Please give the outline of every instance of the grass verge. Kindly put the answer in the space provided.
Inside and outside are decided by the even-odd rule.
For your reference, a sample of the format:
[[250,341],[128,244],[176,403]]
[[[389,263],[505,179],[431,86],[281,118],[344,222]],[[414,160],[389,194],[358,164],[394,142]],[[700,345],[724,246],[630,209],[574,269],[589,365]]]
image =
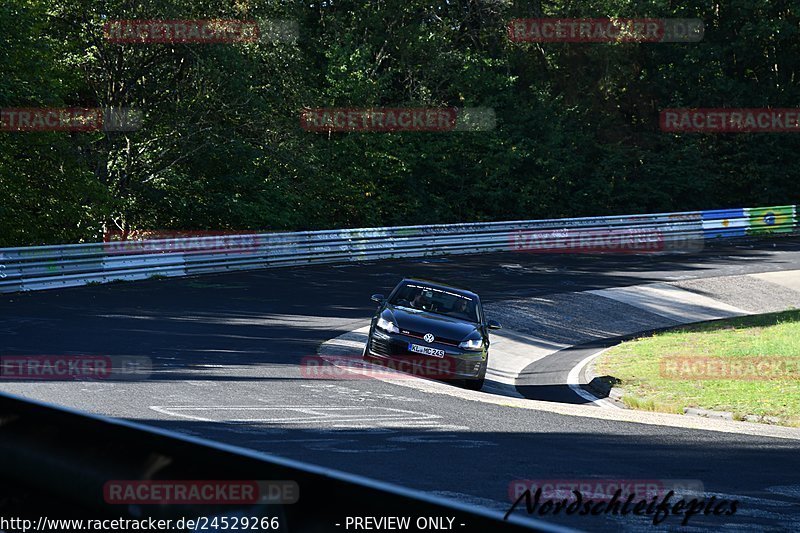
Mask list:
[[624,391],[623,401],[632,408],[666,412],[683,413],[685,407],[731,412],[736,420],[756,418],[760,421],[800,427],[800,310],[784,312],[722,320],[687,326],[622,343],[603,354],[594,365],[597,375],[615,377]]

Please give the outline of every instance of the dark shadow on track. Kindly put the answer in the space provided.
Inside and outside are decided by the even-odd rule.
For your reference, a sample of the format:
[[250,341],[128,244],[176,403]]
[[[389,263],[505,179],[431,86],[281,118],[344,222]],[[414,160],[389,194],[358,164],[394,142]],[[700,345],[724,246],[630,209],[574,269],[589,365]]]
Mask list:
[[[510,505],[511,484],[518,480],[608,482],[653,482],[657,480],[698,480],[707,492],[721,492],[716,498],[726,498],[734,475],[736,493],[751,498],[740,502],[741,513],[731,516],[697,515],[689,522],[692,526],[718,529],[724,524],[741,529],[756,527],[761,531],[778,530],[800,519],[800,504],[787,492],[766,490],[773,485],[797,483],[793,473],[800,469],[800,442],[771,439],[769,454],[765,454],[763,439],[742,435],[736,440],[718,441],[712,432],[675,430],[661,427],[658,434],[593,433],[537,430],[515,432],[394,430],[390,428],[380,431],[368,428],[345,429],[280,427],[264,424],[243,435],[235,424],[153,420],[135,420],[148,425],[194,434],[210,435],[217,440],[370,477],[379,469],[382,478],[407,486],[448,496],[461,495],[462,500],[506,510]],[[619,530],[637,526],[644,529],[652,527],[652,516],[543,517],[548,521],[589,531]],[[520,427],[530,427],[525,421],[531,414],[517,409]],[[680,521],[671,516],[663,525],[679,528]],[[431,472],[447,471],[447,476],[430,476]],[[735,466],[759,464],[759,468],[743,468]],[[524,514],[524,506],[515,512]]]

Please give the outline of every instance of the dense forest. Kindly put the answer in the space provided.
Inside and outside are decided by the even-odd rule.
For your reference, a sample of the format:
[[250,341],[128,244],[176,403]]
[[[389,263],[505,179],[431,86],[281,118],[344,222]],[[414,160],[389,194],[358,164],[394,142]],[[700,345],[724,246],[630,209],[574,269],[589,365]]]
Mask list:
[[[0,246],[97,241],[107,230],[274,230],[395,225],[652,212],[800,203],[800,133],[673,133],[659,128],[659,112],[666,108],[800,108],[800,0],[579,1],[419,0],[322,1],[278,0],[4,0],[0,6],[0,108],[125,108],[141,110],[141,126],[128,131],[0,131]],[[509,20],[542,17],[702,18],[705,30],[701,42],[521,42],[509,38]],[[325,132],[301,127],[302,110],[328,108],[478,108],[494,110],[494,127],[465,131]],[[284,21],[294,35],[237,42],[115,42],[103,32],[108,20],[206,19]]]

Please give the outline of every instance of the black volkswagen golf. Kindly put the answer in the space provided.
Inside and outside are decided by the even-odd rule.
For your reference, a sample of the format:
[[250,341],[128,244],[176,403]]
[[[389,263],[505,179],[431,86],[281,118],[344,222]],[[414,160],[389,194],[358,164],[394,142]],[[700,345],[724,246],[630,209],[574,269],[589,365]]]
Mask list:
[[399,368],[428,377],[462,381],[467,388],[478,390],[483,386],[487,369],[489,342],[488,330],[501,328],[500,323],[485,318],[479,297],[472,292],[432,282],[413,279],[403,279],[386,299],[381,293],[371,296],[380,306],[372,320],[367,342],[364,349],[364,358],[399,364]]

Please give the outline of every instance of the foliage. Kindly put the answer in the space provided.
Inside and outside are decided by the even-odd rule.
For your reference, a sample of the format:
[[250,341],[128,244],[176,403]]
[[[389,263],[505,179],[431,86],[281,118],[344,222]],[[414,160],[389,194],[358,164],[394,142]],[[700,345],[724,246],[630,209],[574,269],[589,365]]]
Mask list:
[[[658,110],[669,107],[796,107],[800,97],[800,7],[795,0],[710,2],[593,0],[586,2],[511,2],[507,0],[374,0],[368,3],[345,0],[200,0],[6,0],[0,7],[0,107],[128,107],[144,111],[142,128],[125,132],[0,132],[0,246],[91,241],[109,229],[307,229],[591,215],[800,203],[796,161],[800,136],[789,134],[667,134],[659,131]],[[514,43],[507,38],[506,25],[511,17],[565,17],[624,16],[702,18],[707,31],[701,43]],[[490,107],[496,112],[496,128],[474,132],[314,133],[299,128],[300,110],[325,107]],[[104,39],[102,27],[110,19],[287,19],[298,23],[298,41],[221,44],[117,44]]]

